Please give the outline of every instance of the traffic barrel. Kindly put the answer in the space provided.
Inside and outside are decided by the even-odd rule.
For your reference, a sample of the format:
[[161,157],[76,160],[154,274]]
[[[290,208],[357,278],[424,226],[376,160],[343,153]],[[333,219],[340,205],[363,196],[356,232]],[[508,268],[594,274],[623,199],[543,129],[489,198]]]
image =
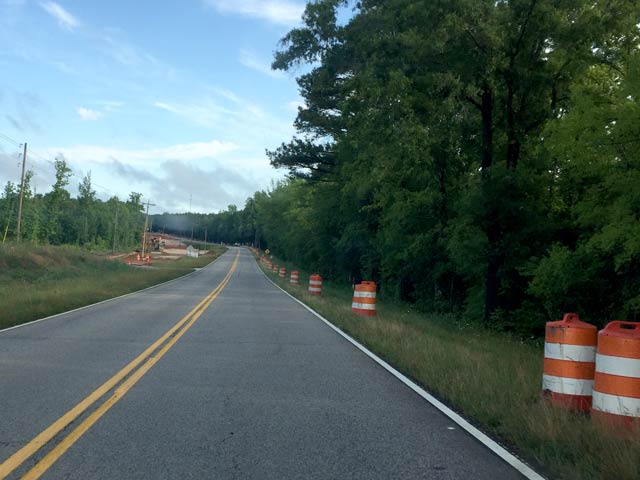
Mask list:
[[594,378],[597,336],[597,328],[593,325],[581,321],[576,313],[566,313],[561,321],[547,322],[546,328],[544,356],[543,389],[543,394],[550,399],[552,403],[575,411],[587,413],[591,407]]
[[285,278],[286,274],[286,269],[285,267],[281,267],[279,270],[279,277],[281,278]]
[[290,283],[293,284],[298,285],[299,283],[299,271],[294,270],[294,271],[291,272],[290,277]]
[[311,274],[309,280],[309,286],[308,291],[312,294],[320,295],[322,290],[322,277],[318,274]]
[[372,281],[364,281],[359,284],[355,285],[352,304],[352,312],[359,315],[370,316],[376,316],[376,284]]
[[592,418],[596,421],[629,428],[640,428],[640,322],[613,321],[606,325],[604,329],[599,332],[596,360],[596,369],[593,395]]
[[280,267],[276,264],[273,264],[272,269],[272,271],[277,273],[279,268]]

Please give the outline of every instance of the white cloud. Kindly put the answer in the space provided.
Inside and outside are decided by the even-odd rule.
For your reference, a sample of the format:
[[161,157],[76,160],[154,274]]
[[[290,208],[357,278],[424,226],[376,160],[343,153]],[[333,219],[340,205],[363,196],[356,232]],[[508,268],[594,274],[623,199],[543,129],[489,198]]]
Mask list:
[[260,145],[259,151],[265,148],[272,148],[293,135],[294,131],[291,120],[278,117],[271,114],[255,103],[234,96],[224,95],[206,96],[185,102],[167,101],[156,101],[154,106],[182,118],[195,125],[209,129],[214,130],[219,138],[224,138],[246,147]]
[[76,110],[77,113],[83,121],[93,121],[97,120],[103,116],[101,112],[94,110],[82,107],[78,107]]
[[287,102],[286,107],[287,110],[293,112],[297,113],[299,108],[306,108],[306,104],[303,101],[299,100],[295,100],[293,101]]
[[230,204],[242,205],[247,197],[260,188],[260,184],[253,181],[242,173],[233,170],[224,165],[208,165],[206,169],[200,165],[176,160],[169,160],[157,163],[153,169],[145,168],[137,168],[114,160],[112,164],[104,166],[111,175],[115,175],[126,182],[127,186],[146,193],[157,206],[156,210],[163,211],[186,211],[191,196],[193,201],[192,210],[199,211],[215,211],[223,209]]
[[239,62],[243,65],[251,69],[274,78],[283,78],[285,77],[283,72],[279,70],[273,70],[269,63],[262,61],[253,53],[247,50],[241,49],[239,56]]
[[150,56],[138,51],[135,47],[123,40],[115,38],[108,34],[101,37],[105,44],[107,53],[111,55],[115,61],[123,65],[128,66],[140,65],[145,60],[153,62],[155,60]]
[[102,106],[106,111],[110,112],[114,112],[119,111],[123,106],[124,108],[124,102],[119,101],[107,100],[103,100],[96,102],[96,103]]
[[40,6],[48,13],[57,20],[60,27],[68,30],[72,30],[76,28],[80,25],[80,21],[70,13],[57,3],[52,1],[44,1],[40,2]]
[[301,17],[304,10],[304,3],[296,2],[289,0],[204,0],[205,4],[210,6],[222,13],[238,14],[240,15],[258,18],[274,23],[292,26],[300,23]]
[[179,144],[161,148],[139,149],[119,149],[95,145],[77,145],[69,147],[53,147],[47,149],[48,155],[52,157],[58,154],[62,154],[67,158],[78,163],[94,162],[99,163],[110,163],[115,159],[128,164],[143,164],[149,161],[166,160],[195,160],[216,157],[222,154],[230,152],[238,148],[235,144],[216,140],[208,142],[199,142]]

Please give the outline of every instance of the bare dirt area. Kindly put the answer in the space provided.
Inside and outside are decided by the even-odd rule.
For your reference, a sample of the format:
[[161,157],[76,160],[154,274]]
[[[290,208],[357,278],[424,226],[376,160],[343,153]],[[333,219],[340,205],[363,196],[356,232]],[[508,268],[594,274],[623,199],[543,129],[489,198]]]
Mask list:
[[143,255],[142,251],[137,251],[115,257],[127,264],[138,266],[148,266],[175,262],[187,257],[196,258],[207,255],[209,250],[198,249],[192,246],[189,241],[164,234],[148,234]]

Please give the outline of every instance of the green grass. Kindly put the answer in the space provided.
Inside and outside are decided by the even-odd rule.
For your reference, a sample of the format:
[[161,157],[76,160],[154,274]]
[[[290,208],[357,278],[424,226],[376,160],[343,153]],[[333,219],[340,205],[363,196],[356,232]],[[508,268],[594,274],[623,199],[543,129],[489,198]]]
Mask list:
[[[301,286],[293,286],[272,272],[266,273],[281,286],[390,363],[512,450],[521,455],[548,477],[571,480],[603,479],[628,480],[640,478],[640,434],[630,438],[594,425],[588,417],[550,407],[540,396],[543,356],[542,343],[534,344],[503,334],[460,323],[455,317],[414,312],[409,304],[378,303],[378,317],[359,317],[351,313],[351,292],[349,288],[324,282],[321,298],[307,293],[308,272],[300,271]],[[274,261],[290,270],[295,266],[279,261]]]
[[201,255],[196,258],[186,256],[174,261],[158,261],[153,263],[154,268],[161,269],[187,269],[191,270],[195,268],[201,268],[209,264],[212,260],[216,258],[226,251],[226,247],[214,246],[209,249],[205,255]]
[[5,328],[72,309],[145,288],[181,276],[209,263],[223,253],[225,249],[218,249],[205,256],[195,259],[182,259],[171,264],[172,268],[156,268],[152,269],[130,267],[119,261],[109,260],[102,256],[90,253],[74,247],[34,247],[27,244],[21,245],[0,245],[0,328]]

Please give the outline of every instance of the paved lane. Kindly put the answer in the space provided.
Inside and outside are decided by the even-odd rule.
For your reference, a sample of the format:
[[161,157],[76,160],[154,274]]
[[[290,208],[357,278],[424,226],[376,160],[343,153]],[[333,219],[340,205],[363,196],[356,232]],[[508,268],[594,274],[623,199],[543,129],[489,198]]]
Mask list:
[[[0,428],[0,458],[4,459],[70,408],[154,341],[218,284],[229,270],[237,250],[240,260],[227,286],[184,336],[92,427],[41,478],[59,479],[118,478],[231,478],[280,479],[291,478],[516,479],[520,475],[460,429],[452,429],[453,423],[265,279],[247,250],[232,249],[215,264],[178,283],[41,323],[0,334],[0,387],[4,406]],[[45,453],[41,452],[18,472],[22,474]]]

